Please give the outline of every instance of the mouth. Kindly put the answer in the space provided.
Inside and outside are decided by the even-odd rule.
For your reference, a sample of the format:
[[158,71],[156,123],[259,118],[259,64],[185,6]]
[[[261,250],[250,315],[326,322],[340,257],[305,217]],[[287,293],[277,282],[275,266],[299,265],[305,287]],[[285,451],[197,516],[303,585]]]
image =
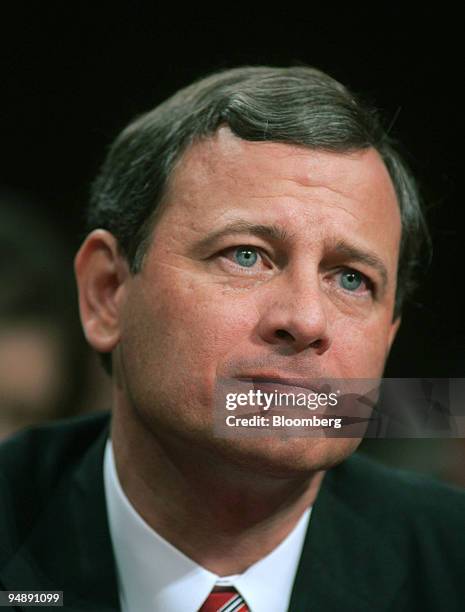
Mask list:
[[321,387],[312,380],[312,381],[305,380],[300,377],[295,377],[283,376],[275,374],[270,375],[246,374],[242,374],[236,377],[240,382],[247,382],[251,384],[256,388],[264,386],[267,388],[270,386],[282,386],[297,389],[302,389],[306,391],[311,391],[317,393],[321,393]]

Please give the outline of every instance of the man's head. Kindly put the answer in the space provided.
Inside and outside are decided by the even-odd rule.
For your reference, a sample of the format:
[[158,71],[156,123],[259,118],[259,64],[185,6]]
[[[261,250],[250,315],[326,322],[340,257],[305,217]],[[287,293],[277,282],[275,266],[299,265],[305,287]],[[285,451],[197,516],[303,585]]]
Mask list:
[[190,86],[129,126],[114,143],[95,187],[89,218],[89,229],[104,228],[89,235],[76,260],[82,317],[88,340],[99,352],[112,352],[119,397],[156,435],[181,439],[233,455],[240,447],[243,460],[269,461],[305,469],[335,463],[354,449],[354,440],[295,441],[291,444],[228,444],[215,440],[211,431],[213,390],[218,377],[286,376],[348,378],[379,378],[398,326],[402,301],[411,289],[413,267],[424,224],[414,183],[372,110],[364,109],[343,86],[315,69],[241,68],[214,75]]

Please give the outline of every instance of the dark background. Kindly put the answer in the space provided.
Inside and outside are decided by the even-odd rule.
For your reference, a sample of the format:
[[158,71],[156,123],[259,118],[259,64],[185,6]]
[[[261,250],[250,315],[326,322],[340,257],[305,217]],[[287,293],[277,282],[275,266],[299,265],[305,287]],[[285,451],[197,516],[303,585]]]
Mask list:
[[[421,183],[434,240],[434,257],[414,304],[407,306],[400,332],[388,364],[386,376],[465,377],[465,365],[463,197],[463,26],[457,14],[439,14],[423,7],[419,14],[407,14],[404,9],[374,6],[369,13],[332,6],[291,14],[291,6],[267,16],[228,10],[216,19],[189,18],[179,5],[174,16],[150,3],[132,3],[122,5],[98,3],[93,7],[66,3],[20,4],[1,15],[2,60],[0,109],[2,158],[0,182],[3,188],[25,193],[64,234],[72,251],[77,247],[83,230],[83,217],[90,182],[95,175],[110,141],[133,116],[150,108],[182,86],[212,70],[242,64],[274,64],[307,63],[323,69],[375,102],[384,112],[387,124],[393,123],[392,132],[400,138],[409,161]],[[217,5],[218,15],[228,7]]]

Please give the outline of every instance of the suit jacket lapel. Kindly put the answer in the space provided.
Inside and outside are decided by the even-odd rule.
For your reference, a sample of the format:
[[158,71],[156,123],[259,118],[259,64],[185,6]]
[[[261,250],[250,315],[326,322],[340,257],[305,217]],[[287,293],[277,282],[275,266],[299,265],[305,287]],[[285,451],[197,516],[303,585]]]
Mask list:
[[376,523],[376,509],[373,513],[373,501],[367,492],[368,484],[358,472],[357,464],[359,460],[355,456],[327,473],[314,506],[292,594],[289,610],[301,612],[323,610],[327,612],[350,610],[361,612],[381,611],[389,608],[406,578],[407,569],[401,553],[393,546],[390,530]]
[[5,588],[13,590],[19,584],[30,590],[63,590],[66,609],[105,612],[119,610],[118,591],[115,566],[106,514],[106,508],[103,483],[103,456],[105,443],[108,435],[108,425],[79,462],[63,479],[60,486],[45,506],[45,510],[32,528],[27,539],[3,569],[0,578]]

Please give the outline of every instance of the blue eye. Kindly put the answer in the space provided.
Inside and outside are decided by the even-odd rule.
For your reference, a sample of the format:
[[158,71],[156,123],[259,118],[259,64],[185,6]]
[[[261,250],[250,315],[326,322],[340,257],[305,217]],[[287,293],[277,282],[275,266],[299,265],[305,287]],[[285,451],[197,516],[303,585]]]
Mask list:
[[237,263],[241,266],[246,267],[251,267],[257,262],[258,258],[257,252],[249,247],[238,247],[234,252],[234,258]]
[[347,270],[342,272],[340,278],[340,283],[342,287],[346,290],[351,291],[355,291],[360,288],[363,282],[363,276],[359,273],[355,271],[351,270]]

